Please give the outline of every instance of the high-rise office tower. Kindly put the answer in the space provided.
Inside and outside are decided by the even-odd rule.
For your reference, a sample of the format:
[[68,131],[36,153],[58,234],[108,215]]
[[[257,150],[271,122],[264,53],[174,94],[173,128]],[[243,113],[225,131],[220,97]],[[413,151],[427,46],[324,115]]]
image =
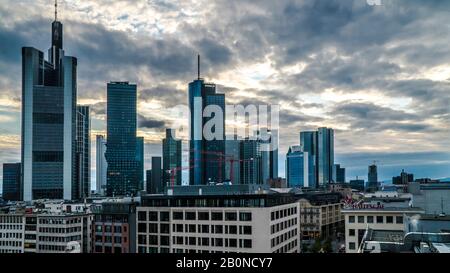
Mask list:
[[161,157],[152,157],[151,161],[152,165],[151,166],[152,168],[150,174],[150,181],[148,181],[148,175],[147,178],[147,193],[156,194],[158,194],[163,193],[164,189],[165,189],[166,185],[163,185],[163,179],[162,170]]
[[107,141],[106,158],[108,166],[107,169],[107,196],[128,195],[136,195],[139,190],[139,180],[138,167],[139,163],[136,159],[137,143],[136,145],[137,115],[136,109],[137,103],[137,90],[136,85],[125,82],[112,82],[107,84]]
[[9,201],[22,201],[21,192],[21,163],[4,163],[3,166],[3,188],[2,199]]
[[21,150],[23,182],[23,199],[27,201],[45,198],[70,200],[76,198],[76,166],[75,162],[76,116],[77,76],[77,58],[65,56],[63,48],[63,24],[57,20],[55,11],[55,19],[52,25],[52,45],[48,52],[48,60],[44,60],[44,53],[32,47],[22,47],[22,145]]
[[301,132],[300,137],[301,147],[302,151],[310,153],[314,157],[315,171],[316,187],[323,187],[332,182],[333,180],[334,154],[334,130],[330,128],[325,128],[323,127],[318,129],[318,131],[308,132]]
[[261,176],[261,158],[260,143],[258,140],[254,140],[246,138],[246,139],[240,142],[240,155],[241,153],[240,160],[241,160],[240,165],[240,180],[241,184],[263,184]]
[[289,150],[286,156],[286,176],[288,187],[298,187],[315,188],[315,184],[314,159],[308,152],[303,152],[300,146],[294,146],[289,148]]
[[368,167],[368,183],[378,183],[377,165],[373,164]]
[[334,164],[334,130],[327,128],[318,128],[317,145],[317,162],[318,174],[317,181],[319,187],[323,187],[332,182],[332,177],[333,177],[332,173]]
[[342,165],[338,164],[335,164],[333,170],[333,181],[337,183],[345,183],[346,181],[346,169],[340,166]]
[[97,194],[103,195],[106,193],[107,175],[107,162],[105,156],[107,143],[105,138],[101,135],[97,135],[96,138],[96,190]]
[[175,130],[170,129],[166,129],[166,137],[162,140],[163,156],[163,185],[165,186],[169,185],[182,186],[182,169],[181,171],[182,163],[182,141],[176,139]]
[[238,139],[236,135],[232,137],[227,137],[225,141],[225,152],[226,156],[225,169],[225,180],[229,181],[233,184],[240,184],[240,144],[241,140]]
[[[216,85],[211,83],[205,83],[200,76],[200,57],[198,57],[198,78],[189,84],[189,106],[191,114],[190,121],[190,176],[189,180],[191,185],[200,185],[214,182],[218,183],[223,182],[224,178],[225,162],[224,158],[225,150],[225,95],[216,93]],[[203,134],[204,125],[213,118],[222,122],[212,130],[220,137],[212,139],[205,138]],[[217,113],[211,115],[211,117],[203,117],[204,110],[209,106],[215,106],[222,110],[221,116],[216,116]]]
[[136,154],[137,166],[139,190],[144,190],[144,137],[137,137],[136,142]]
[[278,178],[278,130],[268,130],[267,128],[263,128],[257,132],[257,138],[260,143],[261,157],[261,180],[264,185],[269,179],[273,179]]
[[406,173],[403,169],[400,175],[400,176],[393,177],[392,181],[394,185],[406,185],[411,182],[414,182],[414,175],[412,174]]
[[90,111],[89,106],[77,106],[77,114],[76,119],[77,123],[76,138],[76,160],[75,162],[77,171],[76,172],[76,185],[75,196],[79,199],[85,198],[90,196],[91,186],[90,179],[91,181],[90,172],[90,144]]

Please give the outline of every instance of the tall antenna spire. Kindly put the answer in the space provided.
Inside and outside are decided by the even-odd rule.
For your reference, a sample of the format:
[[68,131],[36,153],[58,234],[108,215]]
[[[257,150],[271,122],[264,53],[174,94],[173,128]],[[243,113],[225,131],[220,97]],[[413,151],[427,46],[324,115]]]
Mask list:
[[55,23],[57,20],[57,9],[58,3],[57,5],[57,0],[55,0]]
[[200,81],[200,54],[198,54],[198,78]]

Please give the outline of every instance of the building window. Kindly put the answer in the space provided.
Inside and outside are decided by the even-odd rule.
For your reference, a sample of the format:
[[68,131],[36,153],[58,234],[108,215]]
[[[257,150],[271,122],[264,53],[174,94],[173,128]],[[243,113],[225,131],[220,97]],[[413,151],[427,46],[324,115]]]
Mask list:
[[160,233],[167,234],[171,233],[169,232],[170,228],[169,224],[160,224]]
[[355,250],[356,248],[356,244],[354,242],[350,242],[349,245],[349,249],[351,250]]
[[152,234],[157,233],[158,233],[158,224],[154,223],[150,223],[152,224],[149,224],[149,233],[154,233]]
[[160,244],[163,246],[169,246],[169,240],[170,242],[169,236],[160,236]]
[[176,220],[183,220],[183,212],[173,212],[173,219]]
[[189,225],[188,226],[188,232],[191,233],[195,233],[196,231],[196,225],[191,225],[193,224]]
[[364,223],[364,216],[358,216],[358,223]]
[[367,216],[367,223],[373,223],[374,219],[373,216]]
[[252,214],[249,212],[241,212],[239,215],[239,220],[242,221],[252,221]]
[[396,223],[399,224],[403,224],[403,216],[396,216]]
[[221,212],[212,212],[211,217],[212,215],[212,220],[215,221],[222,221],[223,219],[223,213]]
[[150,235],[149,238],[149,244],[152,245],[158,245],[158,236],[154,235]]
[[251,235],[252,234],[252,230],[251,226],[242,226],[242,230],[243,229],[241,234],[247,235]]
[[169,212],[160,212],[160,221],[164,222],[168,222],[170,217],[169,214]]
[[393,216],[386,216],[386,223],[391,224],[393,223]]
[[223,226],[221,225],[215,225],[215,231],[214,233],[218,234],[222,234],[223,232]]
[[154,211],[150,211],[149,214],[149,221],[158,221],[158,213]]
[[349,216],[349,223],[355,223],[355,216]]
[[146,221],[147,217],[146,219],[146,213],[145,211],[141,211],[139,212],[138,213],[138,220],[141,221]]
[[243,242],[243,247],[246,248],[252,248],[252,240],[248,239],[244,239]]
[[225,215],[225,220],[228,221],[236,221],[237,219],[237,213],[233,212],[226,212]]
[[194,212],[186,212],[185,215],[186,220],[196,220],[196,213]]
[[228,233],[231,234],[237,234],[237,226],[229,226]]
[[376,219],[377,219],[377,223],[384,223],[384,221],[383,216],[377,216]]
[[147,231],[147,224],[145,223],[139,223],[138,226],[138,232],[142,233],[146,233]]
[[209,212],[198,212],[198,217],[200,221],[208,221],[209,219]]

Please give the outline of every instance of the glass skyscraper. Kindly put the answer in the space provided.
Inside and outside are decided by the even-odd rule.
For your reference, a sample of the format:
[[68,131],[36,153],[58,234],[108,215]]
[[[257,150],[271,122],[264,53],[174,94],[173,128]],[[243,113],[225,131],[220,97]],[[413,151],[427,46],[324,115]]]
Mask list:
[[106,145],[107,143],[105,138],[101,135],[97,135],[96,138],[96,190],[97,194],[99,194],[104,195],[106,191],[107,171],[107,164],[105,156],[106,150]]
[[107,161],[107,196],[113,196],[136,195],[139,190],[139,181],[140,177],[138,169],[139,163],[136,159],[137,143],[136,131],[137,129],[137,114],[136,110],[137,102],[137,89],[136,85],[125,82],[112,82],[107,84],[107,147],[105,156]]
[[139,184],[139,190],[144,190],[144,137],[137,137],[136,142],[136,156],[138,172]]
[[151,172],[147,173],[147,193],[154,194],[158,194],[163,193],[164,189],[163,181],[162,166],[161,157],[152,157],[151,162],[152,163],[151,168],[152,166]]
[[48,52],[48,61],[44,59],[44,53],[34,48],[28,47],[22,47],[22,145],[21,149],[22,167],[22,180],[23,200],[28,201],[46,198],[71,200],[77,198],[76,161],[76,133],[77,59],[73,57],[65,56],[63,48],[63,24],[56,19],[52,24],[52,45]]
[[314,157],[307,152],[301,151],[301,146],[294,146],[289,148],[289,150],[286,156],[286,176],[288,187],[299,187],[315,188],[315,180],[314,161]]
[[77,115],[76,152],[76,182],[76,195],[77,199],[85,198],[90,196],[91,187],[90,166],[90,152],[91,148],[90,135],[90,110],[89,106],[77,106]]
[[2,199],[9,201],[18,201],[22,200],[21,193],[21,163],[4,163],[3,166],[3,188]]
[[261,143],[257,140],[247,139],[241,141],[240,144],[240,179],[241,184],[263,184],[261,176],[261,154],[260,147]]
[[[222,183],[225,177],[225,161],[224,157],[225,151],[225,95],[216,93],[216,84],[206,83],[201,79],[199,74],[198,78],[189,84],[189,106],[191,114],[190,121],[190,174],[189,181],[190,185],[203,185],[211,182]],[[222,124],[213,129],[220,133],[221,139],[206,140],[203,134],[203,129],[205,124],[212,118],[221,118]],[[222,117],[203,117],[204,109],[209,106],[218,106],[222,111]]]
[[166,188],[168,185],[172,186],[172,182],[176,186],[182,186],[182,169],[181,171],[182,163],[182,141],[175,139],[175,131],[171,129],[166,129],[166,137],[162,140],[163,154],[163,184]]

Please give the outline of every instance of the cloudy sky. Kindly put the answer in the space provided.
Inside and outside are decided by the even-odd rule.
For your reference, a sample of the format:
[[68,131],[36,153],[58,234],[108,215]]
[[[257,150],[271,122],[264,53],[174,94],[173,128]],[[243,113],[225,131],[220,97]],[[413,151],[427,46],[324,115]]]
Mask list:
[[[92,105],[92,135],[104,133],[106,85],[110,81],[129,81],[138,84],[139,135],[146,137],[146,168],[152,156],[160,154],[163,128],[171,125],[166,110],[175,105],[187,103],[187,84],[196,77],[196,53],[202,54],[202,76],[218,85],[218,91],[226,94],[227,103],[279,104],[281,108],[280,174],[284,175],[284,157],[289,145],[298,145],[299,131],[328,126],[335,129],[336,161],[347,167],[348,177],[367,177],[367,164],[378,161],[381,180],[389,179],[403,168],[419,177],[450,177],[450,1],[382,0],[382,6],[370,6],[363,0],[300,0],[296,1],[250,0],[205,0],[177,1],[155,0],[60,0],[59,19],[63,22],[66,54],[78,57],[78,103]],[[50,28],[53,17],[53,0],[0,0],[0,163],[20,161],[21,46],[33,46],[46,52],[50,44]],[[95,155],[91,163],[95,171]]]

